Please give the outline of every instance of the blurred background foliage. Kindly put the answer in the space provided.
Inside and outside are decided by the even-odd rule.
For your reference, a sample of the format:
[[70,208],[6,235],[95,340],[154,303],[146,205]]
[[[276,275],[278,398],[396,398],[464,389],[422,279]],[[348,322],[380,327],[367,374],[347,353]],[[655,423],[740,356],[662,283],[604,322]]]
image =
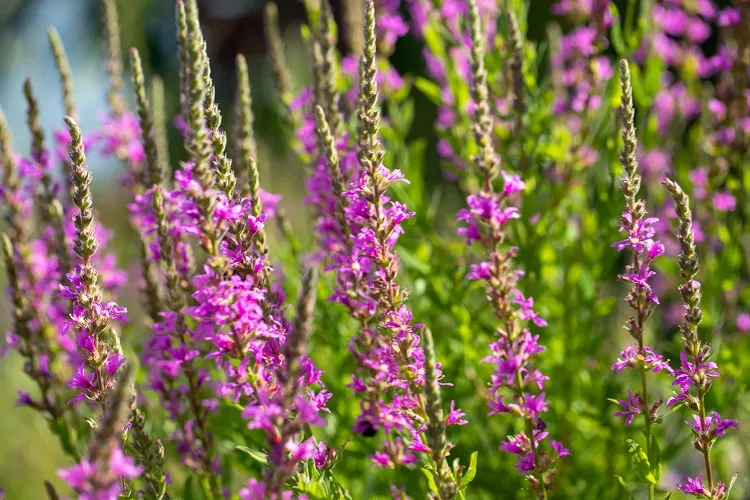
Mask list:
[[[593,135],[601,161],[566,188],[561,205],[559,188],[532,187],[524,206],[524,221],[541,210],[546,215],[539,224],[519,223],[512,238],[522,250],[517,264],[528,272],[522,286],[551,325],[541,334],[548,353],[541,357],[542,369],[551,376],[550,434],[570,447],[574,455],[563,463],[555,498],[625,498],[613,475],[629,476],[625,440],[638,431],[623,427],[607,398],[622,397],[629,382],[613,377],[609,367],[626,341],[620,299],[625,289],[613,280],[625,264],[608,243],[615,240],[622,201],[617,182],[617,131],[613,112],[602,116]],[[393,120],[388,132],[406,139],[389,150],[390,167],[402,169],[413,184],[399,187],[395,194],[417,212],[398,245],[416,319],[432,327],[446,375],[455,385],[444,389],[444,400],[457,399],[471,424],[450,430],[456,445],[453,455],[466,464],[472,451],[479,451],[478,473],[468,498],[524,498],[521,478],[513,471],[514,457],[497,450],[501,439],[513,432],[511,418],[487,417],[484,396],[491,368],[482,363],[494,326],[480,287],[465,280],[468,264],[477,260],[454,235],[456,211],[461,204],[460,187],[446,180],[435,152],[435,104],[417,89],[398,108],[386,110]],[[103,70],[99,2],[95,0],[1,0],[0,9],[0,99],[11,124],[18,151],[26,153],[29,141],[21,89],[24,77],[32,77],[40,100],[42,125],[49,131],[60,128],[62,114],[57,77],[43,30],[53,24],[61,34],[74,70],[75,90],[84,131],[94,128],[98,113],[105,108],[106,75]],[[284,127],[265,55],[262,18],[263,0],[207,0],[199,2],[219,101],[227,116],[234,90],[234,55],[244,52],[250,64],[263,188],[284,196],[284,205],[304,249],[312,248],[310,214],[301,201],[304,194],[304,168],[288,147],[290,131]],[[720,445],[727,459],[718,465],[723,478],[740,472],[736,495],[750,495],[750,438],[748,434],[750,339],[734,336],[722,306],[725,293],[744,294],[741,282],[725,271],[747,265],[747,249],[728,243],[724,252],[703,264],[714,278],[705,287],[708,329],[712,331],[724,382],[711,392],[711,407],[722,406],[724,416],[736,418],[745,427]],[[42,480],[55,480],[55,470],[66,463],[57,445],[33,410],[12,408],[17,389],[28,386],[16,356],[0,359],[0,484],[11,498],[42,498]],[[119,0],[122,46],[140,49],[147,75],[160,74],[165,80],[171,114],[177,113],[177,62],[174,35],[174,3],[170,0]],[[325,380],[333,394],[329,424],[323,436],[332,446],[343,444],[358,409],[346,389],[352,367],[346,350],[353,326],[342,309],[326,304],[326,290],[322,291],[311,353],[326,371]],[[95,204],[101,221],[116,232],[110,249],[117,253],[120,267],[130,271],[131,281],[121,299],[133,320],[123,329],[125,342],[136,351],[145,332],[138,294],[135,238],[125,216],[127,192],[119,187],[120,168],[114,161],[92,158]],[[357,499],[386,495],[388,483],[406,484],[416,499],[426,480],[420,472],[383,472],[369,467],[370,445],[355,438],[335,472]],[[306,82],[309,62],[298,32],[305,15],[300,1],[278,1],[289,60],[299,84]],[[662,452],[675,467],[665,472],[663,486],[673,489],[679,474],[696,469],[697,454],[692,452],[685,427],[676,422],[662,431],[669,443]],[[525,25],[539,58],[537,80],[544,76],[550,0],[531,0]],[[399,41],[391,63],[404,74],[424,75],[420,41],[407,36]],[[654,320],[654,335],[673,361],[678,355],[681,341],[674,325]],[[292,296],[300,266],[274,242],[290,284]],[[564,133],[545,145],[547,161],[564,148]],[[618,85],[607,87],[605,113],[618,103]],[[176,132],[171,130],[171,158],[183,158]],[[675,160],[676,168],[691,169],[690,158]],[[7,301],[3,300],[2,327],[8,328]],[[742,225],[727,229],[726,239],[748,236],[731,232]],[[662,268],[676,276],[675,262],[668,262]],[[231,440],[231,431],[217,430],[221,437]],[[339,19],[339,2],[332,2]]]

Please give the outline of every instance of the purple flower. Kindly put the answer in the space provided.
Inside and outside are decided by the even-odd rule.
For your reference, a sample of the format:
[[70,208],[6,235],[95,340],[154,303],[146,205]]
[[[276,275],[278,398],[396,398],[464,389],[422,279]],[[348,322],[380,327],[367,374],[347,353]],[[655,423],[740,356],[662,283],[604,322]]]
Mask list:
[[397,40],[408,33],[409,27],[401,16],[401,15],[397,13],[382,13],[378,15],[377,20],[378,35],[381,42],[386,48],[386,52],[392,50]]
[[645,346],[640,350],[635,346],[628,346],[620,353],[620,357],[612,366],[612,370],[619,374],[626,368],[636,368],[653,371],[655,374],[663,370],[671,374],[672,370],[667,361],[664,360],[662,355],[655,353],[650,347]]
[[721,212],[733,212],[736,208],[736,199],[733,195],[728,192],[724,191],[715,193],[712,199],[714,209]]
[[29,393],[24,391],[18,390],[18,396],[14,405],[18,407],[33,406],[35,404],[32,399]]
[[140,164],[145,161],[145,154],[141,141],[141,135],[138,117],[134,113],[126,112],[117,117],[109,115],[100,117],[100,130],[92,137],[92,142],[100,147],[100,153],[105,156],[114,156],[134,164]]
[[531,320],[537,327],[545,327],[549,324],[533,310],[534,305],[534,301],[533,297],[526,298],[520,290],[515,290],[514,293],[515,297],[514,302],[520,307],[519,318],[525,321]]
[[712,412],[710,416],[707,416],[702,419],[699,415],[693,414],[692,416],[692,420],[684,421],[699,435],[712,437],[723,437],[725,431],[730,428],[739,429],[738,424],[734,420],[728,419],[722,419],[720,415],[716,412]]
[[615,413],[615,416],[624,417],[626,425],[630,425],[636,415],[639,415],[643,413],[643,402],[640,395],[634,394],[631,389],[628,389],[628,395],[627,399],[618,400],[617,403],[624,409]]
[[687,392],[690,386],[696,386],[696,380],[700,381],[703,380],[710,382],[710,380],[719,376],[716,363],[712,362],[702,363],[698,357],[694,362],[690,361],[687,354],[683,351],[680,352],[681,369],[674,370],[675,378],[672,385],[679,385],[683,392]]
[[553,56],[551,61],[556,89],[556,98],[553,106],[555,112],[569,114],[569,122],[577,132],[580,121],[576,115],[585,115],[597,109],[601,104],[600,92],[605,83],[612,75],[612,69],[606,57],[601,56],[602,51],[608,47],[608,40],[606,32],[613,20],[609,12],[609,0],[597,0],[584,2],[572,0],[563,0],[553,5],[552,12],[567,17],[574,27],[559,40],[559,50]]
[[139,466],[118,447],[110,451],[108,459],[105,463],[92,463],[86,456],[76,465],[58,470],[58,476],[70,486],[81,500],[116,500],[122,492],[120,486],[121,480],[138,478],[143,473],[143,468]]
[[449,415],[445,419],[445,425],[464,425],[468,423],[468,420],[461,418],[466,415],[459,409],[455,409],[455,401],[451,401]]
[[722,500],[726,498],[727,486],[722,481],[718,481],[710,491],[708,489],[703,483],[702,472],[695,478],[685,477],[685,484],[678,484],[678,488],[685,494],[692,495],[698,498],[702,498],[716,500]]
[[503,191],[504,195],[508,196],[514,193],[523,191],[526,189],[526,185],[523,181],[519,175],[512,175],[505,171],[501,171],[504,180],[504,184]]
[[655,234],[653,226],[660,219],[651,217],[651,218],[633,220],[632,214],[625,211],[622,215],[622,223],[619,231],[628,233],[628,238],[615,242],[611,246],[617,248],[617,251],[622,251],[628,247],[639,253],[644,251],[646,245],[650,245]]
[[550,440],[550,446],[556,451],[559,458],[565,457],[570,455],[570,451],[562,445],[563,444],[554,440]]
[[739,427],[736,421],[729,419],[722,419],[718,413],[714,411],[711,415],[712,424],[716,426],[716,433],[718,437],[723,437],[725,431],[730,428],[739,429]]
[[508,405],[509,408],[525,418],[529,418],[534,419],[542,413],[548,411],[548,403],[545,399],[545,393],[543,392],[537,395],[532,395],[527,393],[523,394],[521,403],[512,403]]
[[700,498],[707,496],[707,491],[703,484],[702,473],[700,473],[695,479],[687,477],[685,479],[685,484],[678,484],[678,488],[685,494],[693,495]]
[[742,312],[737,315],[736,324],[737,330],[742,333],[750,332],[750,313]]
[[140,466],[136,466],[134,460],[126,455],[120,448],[115,448],[110,455],[109,465],[113,473],[119,477],[126,478],[138,478],[144,469]]

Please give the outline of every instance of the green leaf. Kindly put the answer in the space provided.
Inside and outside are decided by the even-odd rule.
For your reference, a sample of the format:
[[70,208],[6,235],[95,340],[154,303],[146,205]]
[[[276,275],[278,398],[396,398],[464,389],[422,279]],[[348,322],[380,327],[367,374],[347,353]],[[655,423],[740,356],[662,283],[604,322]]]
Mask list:
[[619,483],[625,491],[629,497],[629,498],[634,499],[633,495],[632,490],[623,477],[618,475],[615,475],[615,477]]
[[655,484],[657,480],[652,471],[648,456],[641,446],[633,440],[628,439],[627,442],[631,456],[631,464],[640,477],[649,483]]
[[311,43],[312,38],[312,34],[310,29],[309,26],[303,24],[300,28],[301,39],[307,43]]
[[324,488],[323,485],[316,481],[310,482],[305,482],[301,479],[297,486],[298,492],[306,494],[309,497],[321,500],[324,500],[328,497]]
[[475,478],[477,471],[477,466],[478,452],[476,451],[471,454],[469,467],[466,471],[462,476],[460,488],[466,488]]
[[414,83],[415,87],[419,90],[435,104],[439,105],[443,104],[443,100],[441,96],[441,89],[439,85],[431,80],[427,79],[423,77],[416,77]]
[[204,500],[205,496],[199,483],[199,479],[194,476],[189,476],[184,484],[182,498],[186,500]]
[[669,500],[671,498],[672,494],[672,492],[668,492],[665,496],[664,500]]
[[268,460],[266,454],[258,450],[253,449],[245,446],[236,446],[236,449],[241,451],[245,453],[258,462],[265,465],[268,465]]
[[436,57],[442,61],[446,61],[446,55],[444,46],[439,33],[434,24],[430,24],[425,27],[423,31],[424,39],[427,46]]
[[630,54],[626,45],[619,20],[620,19],[618,9],[613,2],[609,6],[612,17],[615,21],[612,23],[611,32],[611,38],[612,44],[616,51],[619,57],[624,57]]
[[650,106],[651,102],[651,99],[648,93],[641,70],[637,65],[634,64],[630,66],[631,74],[631,79],[633,91],[633,96],[635,101],[639,106],[646,107]]
[[434,478],[433,472],[431,467],[425,467],[421,469],[427,478],[428,484],[430,491],[434,493],[438,493],[438,488]]
[[405,248],[399,248],[398,253],[402,261],[406,268],[416,271],[424,275],[430,274],[431,270],[430,264],[424,261]]

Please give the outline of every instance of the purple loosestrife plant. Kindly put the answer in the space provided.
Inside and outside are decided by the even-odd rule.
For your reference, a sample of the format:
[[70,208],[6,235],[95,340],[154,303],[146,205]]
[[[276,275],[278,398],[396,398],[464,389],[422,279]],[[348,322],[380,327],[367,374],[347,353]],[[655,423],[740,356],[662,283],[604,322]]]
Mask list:
[[[221,127],[221,113],[215,101],[205,45],[199,28],[195,3],[178,4],[178,33],[183,75],[182,104],[188,126],[186,140],[191,158],[176,174],[176,189],[164,190],[165,174],[152,127],[137,50],[131,54],[146,160],[143,180],[150,186],[131,208],[145,237],[146,257],[157,263],[159,281],[165,280],[165,309],[148,342],[144,359],[150,370],[151,386],[163,397],[166,408],[179,425],[173,436],[184,462],[206,478],[211,494],[219,495],[216,475],[219,457],[209,427],[211,416],[224,400],[241,408],[249,429],[261,431],[267,435],[269,469],[261,481],[253,479],[240,492],[240,498],[288,498],[287,482],[305,463],[312,460],[319,469],[326,465],[326,446],[304,435],[310,426],[325,423],[321,415],[330,396],[319,381],[322,373],[303,352],[312,314],[314,279],[310,274],[305,281],[296,320],[291,327],[284,317],[284,296],[279,283],[271,283],[268,249],[264,226],[267,213],[274,213],[276,200],[260,188],[252,129],[248,75],[244,58],[238,58],[239,78],[235,158],[245,186],[240,187],[226,152],[226,136]],[[196,274],[187,256],[191,238],[198,237],[208,259]]]
[[73,400],[77,402],[84,401],[97,404],[104,411],[108,395],[113,391],[117,374],[126,359],[114,348],[118,343],[115,332],[110,329],[110,321],[126,320],[126,309],[113,302],[103,302],[100,276],[91,259],[98,249],[94,228],[93,203],[90,190],[91,174],[86,164],[86,157],[79,127],[72,118],[66,117],[71,139],[70,153],[74,204],[78,210],[74,217],[76,235],[73,245],[74,252],[82,260],[67,277],[70,285],[60,285],[61,296],[72,301],[73,307],[65,333],[75,336],[76,342],[83,359],[75,369],[75,374],[68,384],[78,392]]
[[[189,295],[193,292],[193,258],[190,238],[198,237],[209,259],[205,270],[215,272],[211,266],[224,267],[223,261],[218,252],[221,223],[226,227],[228,218],[237,217],[237,212],[213,190],[215,178],[210,164],[211,152],[205,115],[206,81],[205,76],[207,61],[204,55],[203,42],[195,3],[177,1],[178,46],[180,57],[181,93],[180,100],[187,127],[186,144],[190,158],[175,174],[175,190],[168,189],[163,155],[158,150],[146,119],[148,115],[143,96],[138,97],[144,145],[147,157],[144,180],[148,188],[131,207],[135,221],[145,238],[146,258],[153,261],[157,280],[164,283],[164,308],[144,349],[143,362],[148,367],[150,388],[158,393],[167,412],[178,425],[170,437],[175,442],[183,463],[198,473],[204,486],[215,495],[219,495],[219,488],[213,436],[208,427],[208,418],[218,405],[210,391],[211,377],[207,368],[200,364],[200,342],[186,307]],[[131,60],[137,95],[143,93],[137,52]]]
[[693,412],[690,419],[686,421],[692,430],[694,448],[703,455],[705,467],[706,483],[700,473],[695,479],[687,478],[685,483],[677,486],[682,492],[702,499],[719,500],[728,498],[729,490],[726,484],[719,480],[715,480],[711,462],[711,451],[718,438],[722,437],[729,428],[739,429],[736,421],[724,419],[715,411],[708,413],[705,401],[706,394],[710,389],[714,379],[719,376],[718,365],[710,360],[713,351],[710,343],[702,342],[697,331],[703,317],[701,306],[701,284],[697,280],[699,265],[692,225],[692,215],[689,204],[689,198],[678,184],[668,179],[662,183],[673,199],[679,222],[678,239],[680,246],[679,265],[682,282],[678,288],[684,302],[685,310],[680,328],[683,341],[683,348],[680,354],[681,367],[674,372],[675,377],[673,383],[680,390],[667,401],[668,406],[685,406]]
[[[257,254],[249,257],[257,264],[250,273],[243,272],[244,260],[233,260],[234,276],[225,278],[208,268],[193,279],[195,305],[185,309],[198,322],[196,331],[211,344],[206,358],[214,360],[221,375],[215,383],[218,398],[227,398],[243,407],[243,415],[248,421],[248,428],[262,430],[268,437],[268,459],[272,466],[263,482],[263,492],[270,498],[281,498],[287,479],[297,470],[299,463],[315,458],[318,466],[325,465],[324,448],[312,439],[302,439],[302,428],[325,423],[319,413],[329,411],[324,407],[331,395],[324,389],[317,391],[322,373],[302,352],[312,313],[313,276],[309,274],[304,282],[296,319],[291,328],[279,312],[277,297],[267,288],[263,265]],[[251,221],[245,236],[251,241],[263,227],[262,223]],[[251,481],[248,492],[261,487]],[[249,252],[257,252],[253,246]]]
[[621,408],[617,415],[625,418],[626,426],[633,422],[634,415],[642,414],[645,422],[646,452],[646,466],[648,473],[643,476],[648,485],[650,499],[654,498],[656,482],[660,475],[656,438],[652,432],[652,426],[657,419],[661,401],[650,402],[646,373],[651,372],[673,372],[662,356],[645,344],[645,323],[659,302],[649,280],[656,274],[650,269],[654,259],[664,254],[664,245],[654,238],[655,232],[653,226],[659,219],[647,216],[645,201],[638,198],[641,183],[636,156],[637,139],[634,120],[635,114],[628,61],[622,60],[620,64],[622,93],[622,131],[624,146],[619,157],[624,170],[620,184],[626,200],[626,206],[620,221],[620,231],[625,234],[625,238],[612,244],[620,253],[629,248],[633,259],[626,267],[626,273],[619,275],[619,280],[631,284],[631,289],[626,297],[626,301],[635,314],[627,319],[625,328],[637,344],[625,348],[612,368],[618,373],[625,368],[633,368],[641,373],[641,393],[635,394],[629,390],[628,399],[617,401]]
[[482,182],[479,191],[467,197],[469,208],[459,211],[458,221],[466,225],[458,230],[469,244],[478,241],[485,247],[489,260],[473,266],[468,279],[486,280],[488,298],[501,325],[497,331],[499,339],[489,345],[493,353],[485,359],[495,366],[490,389],[490,413],[509,413],[523,418],[525,430],[502,444],[500,449],[518,455],[518,471],[526,476],[535,495],[540,498],[546,498],[546,488],[556,474],[555,463],[569,453],[559,442],[549,441],[549,452],[543,441],[549,436],[542,416],[548,409],[543,383],[549,378],[533,367],[531,359],[546,348],[538,344],[539,337],[522,324],[528,320],[540,328],[548,325],[534,310],[534,298],[526,298],[516,285],[523,272],[512,269],[512,260],[518,250],[514,248],[504,249],[505,225],[512,219],[520,217],[518,209],[512,204],[526,186],[519,176],[502,171],[503,188],[496,192],[493,183],[497,176],[500,160],[493,144],[492,123],[488,101],[487,73],[484,61],[485,48],[479,11],[476,2],[469,0],[469,18],[471,33],[472,96],[475,106],[473,133],[480,152],[473,159]]
[[437,498],[447,499],[459,494],[460,470],[451,471],[446,459],[452,445],[445,438],[445,425],[464,425],[463,413],[452,405],[450,414],[444,418],[439,397],[439,386],[442,375],[429,341],[427,359],[420,332],[425,326],[413,323],[412,313],[405,304],[407,293],[397,282],[399,260],[394,249],[403,221],[414,215],[385,194],[390,184],[406,180],[401,172],[388,170],[383,164],[384,150],[379,136],[380,114],[377,79],[376,35],[376,14],[374,2],[370,0],[365,3],[365,48],[360,60],[360,89],[358,118],[357,155],[359,175],[344,192],[335,140],[322,108],[317,106],[318,134],[337,200],[333,207],[335,221],[339,226],[345,244],[331,257],[338,277],[333,300],[347,307],[351,315],[360,322],[360,330],[350,343],[350,350],[358,365],[351,386],[361,398],[360,413],[356,420],[354,431],[364,436],[374,436],[381,428],[386,432],[382,447],[372,457],[373,464],[382,467],[417,465],[423,453],[436,486],[432,493]]

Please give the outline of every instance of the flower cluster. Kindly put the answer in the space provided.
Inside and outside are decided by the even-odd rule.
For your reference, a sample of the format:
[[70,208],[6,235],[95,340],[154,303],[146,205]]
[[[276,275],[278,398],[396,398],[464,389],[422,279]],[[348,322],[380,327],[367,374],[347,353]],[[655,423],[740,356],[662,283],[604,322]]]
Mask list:
[[714,88],[715,96],[708,103],[708,111],[710,112],[713,132],[708,138],[708,142],[716,154],[741,154],[750,139],[750,85],[746,77],[749,66],[746,56],[747,47],[742,29],[750,20],[750,6],[745,2],[738,2],[717,12],[715,21],[721,28],[721,39],[715,55],[708,58],[701,68],[702,77],[706,72],[710,76],[719,75]]
[[679,222],[678,239],[680,246],[680,274],[683,281],[678,288],[684,303],[684,311],[680,328],[683,340],[683,349],[680,354],[681,367],[674,371],[673,385],[678,387],[679,391],[667,401],[668,406],[684,405],[693,412],[691,419],[684,422],[690,427],[693,434],[693,443],[696,450],[703,454],[707,481],[706,486],[700,473],[696,479],[688,478],[685,484],[679,485],[680,490],[699,498],[718,500],[725,498],[728,492],[726,485],[720,481],[715,482],[711,462],[710,452],[717,439],[723,436],[729,428],[739,429],[738,423],[733,420],[722,418],[716,410],[708,414],[704,397],[719,374],[717,363],[709,360],[712,354],[711,344],[702,342],[697,331],[703,317],[701,306],[701,285],[697,280],[699,265],[692,225],[692,215],[689,204],[689,198],[678,184],[670,180],[665,180],[663,184],[674,201]]
[[[79,385],[91,388],[91,375],[83,375],[81,369],[86,352],[90,354],[95,347],[94,337],[98,332],[83,330],[73,335],[66,335],[73,325],[78,329],[85,321],[82,307],[73,307],[72,315],[70,302],[80,287],[77,265],[84,263],[79,256],[71,253],[77,229],[73,222],[75,208],[64,208],[58,197],[61,191],[58,183],[53,180],[52,161],[44,143],[44,133],[38,122],[39,111],[30,80],[26,80],[24,87],[28,108],[29,126],[32,132],[32,148],[29,157],[14,155],[5,159],[4,166],[6,183],[1,193],[9,210],[8,219],[12,229],[11,240],[19,248],[18,261],[14,266],[17,272],[19,292],[27,301],[27,314],[37,319],[17,325],[15,332],[6,334],[7,346],[18,349],[25,357],[31,354],[31,347],[24,344],[23,336],[31,335],[36,338],[47,337],[48,345],[35,347],[39,352],[33,354],[36,374],[44,383],[43,401],[35,401],[26,392],[20,395],[18,404],[51,410],[58,404],[57,398],[70,396],[64,388],[55,386],[60,380],[71,377],[70,367],[79,367],[71,382],[77,392]],[[125,274],[117,269],[114,255],[99,252],[90,257],[92,264],[99,272],[99,294],[110,292],[125,283]],[[125,320],[124,310],[111,303],[104,303],[100,297],[91,305],[94,316],[91,320],[104,328],[109,319]],[[30,239],[27,226],[35,203],[41,213],[41,230],[38,238]],[[105,247],[111,238],[111,232],[92,220],[93,237],[100,247]],[[118,354],[99,352],[99,361],[112,372],[121,362]],[[70,133],[66,133],[63,149],[70,144]],[[66,169],[70,170],[70,158],[66,150]],[[65,363],[57,363],[60,355],[64,355]],[[5,145],[10,156],[9,137]]]
[[357,369],[350,386],[361,399],[359,412],[353,430],[364,436],[374,436],[382,428],[386,439],[372,457],[373,464],[382,467],[410,466],[420,462],[420,453],[432,461],[433,471],[438,488],[451,498],[459,487],[446,459],[451,446],[445,439],[445,425],[464,425],[463,413],[452,404],[450,413],[444,418],[440,404],[439,381],[442,377],[439,364],[435,362],[430,342],[426,352],[423,340],[424,325],[414,323],[412,313],[406,305],[407,292],[397,283],[399,260],[394,248],[402,229],[402,223],[414,215],[402,204],[391,199],[386,193],[394,182],[408,182],[399,170],[389,170],[383,163],[384,152],[379,138],[380,112],[376,47],[375,3],[367,1],[365,13],[365,47],[360,61],[358,127],[356,163],[348,174],[353,176],[347,190],[343,191],[344,182],[337,143],[333,137],[336,127],[329,127],[325,111],[320,104],[315,108],[319,143],[335,197],[331,206],[332,217],[338,225],[340,243],[331,258],[336,274],[336,284],[332,300],[345,306],[360,323],[360,329],[350,342],[350,351],[356,362]]
[[541,498],[546,497],[546,488],[555,475],[555,462],[570,453],[558,442],[550,440],[548,453],[543,444],[548,435],[542,415],[548,411],[548,404],[545,399],[544,384],[550,378],[534,367],[533,359],[546,349],[538,343],[539,335],[533,335],[523,322],[530,321],[538,327],[546,327],[548,323],[535,312],[533,297],[527,297],[516,287],[523,271],[513,269],[512,261],[518,251],[516,247],[505,248],[506,224],[521,216],[516,204],[526,186],[520,176],[504,171],[500,172],[503,180],[502,189],[495,191],[494,182],[500,161],[491,139],[492,121],[488,101],[488,92],[480,14],[476,4],[470,0],[472,96],[476,104],[474,134],[480,149],[474,160],[481,182],[480,192],[467,196],[468,208],[458,212],[458,222],[464,224],[459,230],[469,246],[477,240],[481,244],[488,260],[473,265],[468,278],[485,281],[488,298],[500,323],[497,329],[498,340],[490,344],[491,355],[484,360],[493,364],[494,369],[488,394],[490,414],[505,413],[520,417],[524,422],[525,430],[502,443],[501,449],[518,456],[517,470],[526,476],[535,494]]
[[[126,99],[116,0],[101,0],[108,84],[107,109],[85,136],[78,125],[70,67],[57,32],[47,32],[60,78],[67,125],[48,148],[30,78],[24,84],[30,152],[14,153],[8,123],[0,111],[0,198],[5,232],[0,237],[12,326],[2,350],[14,350],[34,387],[19,393],[17,403],[44,419],[69,461],[57,472],[71,496],[93,500],[183,497],[287,500],[313,498],[351,498],[353,493],[448,500],[463,497],[481,469],[473,452],[468,465],[453,457],[447,429],[463,426],[458,446],[485,436],[466,416],[487,404],[489,421],[514,428],[498,445],[534,498],[610,494],[610,485],[589,480],[612,476],[602,457],[624,432],[643,430],[644,439],[626,442],[642,492],[618,477],[621,487],[654,500],[665,468],[660,422],[675,413],[703,463],[676,485],[680,492],[705,500],[727,500],[732,487],[721,452],[739,426],[722,403],[747,363],[734,347],[719,355],[701,334],[703,293],[710,299],[714,331],[731,321],[730,334],[750,332],[746,282],[744,175],[750,132],[748,1],[676,0],[626,3],[623,19],[612,0],[554,0],[552,10],[564,27],[551,29],[549,43],[532,43],[535,13],[529,3],[488,0],[346,0],[339,28],[330,0],[303,1],[308,20],[301,33],[311,60],[311,85],[298,91],[287,66],[276,4],[267,1],[265,32],[291,146],[307,168],[305,204],[313,215],[313,245],[302,249],[279,197],[263,190],[260,180],[248,61],[238,54],[232,129],[227,131],[195,0],[175,0],[178,60],[177,126],[184,160],[170,162],[164,85],[158,77],[147,80],[137,48],[128,52],[135,106]],[[118,325],[129,319],[111,293],[134,278],[117,269],[115,257],[102,251],[113,235],[96,221],[86,152],[117,159],[123,168],[132,233],[136,235],[142,316],[120,338]],[[605,294],[615,285],[612,263],[628,261],[616,278],[627,287],[625,329],[632,338],[614,361],[607,339],[579,341],[574,332],[600,329],[616,306]],[[441,166],[448,166],[465,205],[457,209],[454,234],[443,232],[445,205],[432,187],[425,146],[434,139]],[[610,164],[612,116],[622,119],[621,190],[626,200],[617,225],[607,203],[613,194]],[[420,44],[428,78],[398,72],[389,62],[391,54]],[[628,63],[620,61],[622,106],[610,114],[611,53],[632,55],[640,66],[631,79]],[[682,339],[678,365],[670,362],[647,340],[678,324]],[[660,257],[679,253],[679,304],[671,303],[669,268]],[[466,399],[443,406],[444,377],[471,388]],[[407,478],[405,485],[343,476],[359,470],[363,459],[379,476]],[[439,363],[431,330],[424,322],[455,333],[438,347],[454,351]],[[461,345],[487,325],[493,325],[487,352]],[[663,409],[652,374],[668,375],[674,391]],[[591,418],[614,387],[619,394],[611,418]],[[670,196],[650,215],[645,208],[659,180]],[[697,243],[704,242],[712,281],[700,282]],[[646,110],[641,150],[636,136],[634,94]],[[694,223],[688,197],[672,177],[691,181],[698,204]],[[315,322],[335,338],[323,347],[312,337]],[[492,481],[481,477],[470,494],[491,495]],[[324,290],[333,309],[316,312],[318,290]],[[171,491],[167,461],[183,484]],[[419,212],[416,237],[401,238]],[[542,302],[527,294],[531,289],[551,291]],[[434,120],[434,137],[414,125]],[[650,320],[664,301],[663,325]],[[468,303],[481,288],[488,303]],[[49,498],[61,498],[51,483],[44,482]],[[433,106],[414,97],[411,83]],[[559,476],[563,468],[588,474]],[[636,372],[639,384],[621,384]],[[136,351],[140,364],[123,355]],[[564,409],[562,426],[554,419]]]
[[58,476],[66,482],[81,500],[116,500],[122,491],[121,484],[122,480],[138,478],[142,472],[142,468],[136,466],[132,459],[124,454],[121,448],[116,448],[110,452],[109,459],[103,464],[92,463],[88,458],[84,458],[81,462],[70,467],[58,470]]
[[561,0],[553,5],[552,12],[557,15],[565,16],[574,27],[560,39],[558,49],[551,61],[558,87],[553,110],[558,113],[568,113],[572,115],[569,123],[574,133],[582,129],[587,114],[597,110],[601,106],[602,86],[613,76],[613,69],[608,58],[601,54],[608,48],[607,31],[613,23],[609,8],[610,0],[581,1],[575,0]]
[[[636,156],[637,140],[634,120],[635,114],[628,61],[623,60],[620,65],[622,94],[622,133],[624,146],[619,157],[624,170],[619,184],[625,196],[626,206],[620,220],[620,231],[626,237],[611,244],[618,252],[629,251],[632,259],[626,267],[626,272],[617,277],[632,286],[625,299],[634,314],[627,318],[625,328],[637,344],[626,347],[611,369],[620,374],[625,368],[633,368],[641,373],[641,390],[638,394],[628,389],[628,398],[616,401],[621,409],[614,415],[625,418],[625,425],[630,425],[636,415],[644,415],[647,456],[651,468],[659,466],[654,463],[652,425],[657,420],[661,401],[649,402],[646,372],[673,372],[662,356],[644,343],[645,322],[660,302],[649,280],[656,274],[651,268],[653,261],[665,253],[664,245],[656,239],[654,224],[658,222],[657,218],[647,216],[644,200],[638,198],[641,182]],[[655,486],[653,482],[648,481],[649,498],[653,498]]]
[[144,467],[136,465],[135,461],[124,453],[122,446],[122,437],[125,424],[125,414],[130,386],[130,371],[129,366],[117,381],[108,398],[94,436],[84,457],[75,465],[58,470],[58,476],[66,482],[81,500],[116,500],[122,496],[134,494],[130,480],[140,477],[144,471]]
[[[303,88],[290,104],[290,109],[299,119],[295,124],[299,155],[309,165],[304,202],[315,209],[316,219],[315,228],[319,249],[312,257],[318,261],[326,261],[347,246],[348,230],[337,215],[342,193],[348,185],[360,178],[355,134],[350,133],[340,124],[348,122],[357,106],[358,90],[360,86],[358,66],[359,52],[355,50],[339,59],[338,54],[330,41],[334,36],[328,23],[327,10],[324,3],[318,25],[312,27],[311,51],[316,78],[312,88]],[[408,28],[399,13],[401,0],[376,1],[377,24],[376,29],[382,43],[378,48],[378,60],[381,68],[377,75],[378,86],[385,92],[378,97],[379,102],[403,88],[405,83],[397,71],[387,61],[397,39],[406,34]],[[319,104],[330,122],[330,138],[324,139],[317,130],[320,126],[319,116],[315,109]],[[336,159],[328,158],[324,154],[326,150],[335,151]],[[343,91],[338,89],[340,77],[346,79]],[[358,30],[357,37],[361,38],[362,26],[349,28]],[[334,160],[336,173],[332,173],[330,165]],[[325,140],[332,141],[329,145],[324,144]]]
[[74,217],[76,232],[73,249],[82,262],[66,277],[71,285],[60,285],[60,296],[72,301],[70,320],[63,325],[63,334],[73,333],[79,350],[84,359],[75,369],[75,373],[69,383],[70,387],[78,390],[74,400],[96,403],[103,407],[108,396],[114,387],[118,371],[125,361],[118,349],[119,341],[105,336],[114,337],[114,332],[107,332],[111,320],[125,320],[126,309],[113,302],[104,303],[98,273],[91,260],[99,247],[95,237],[93,219],[93,206],[89,185],[92,177],[85,164],[86,159],[80,130],[72,118],[66,118],[71,138],[70,151],[73,201],[78,210]]
[[[296,318],[290,326],[284,316],[284,294],[278,283],[272,283],[265,229],[266,218],[274,215],[279,198],[263,191],[259,185],[251,127],[252,117],[246,109],[234,110],[239,121],[237,138],[243,145],[236,150],[246,186],[239,186],[226,153],[226,135],[220,127],[222,115],[213,101],[214,90],[194,3],[178,6],[178,36],[181,51],[186,55],[184,79],[192,86],[183,97],[184,134],[190,159],[175,173],[174,190],[165,190],[163,172],[158,172],[159,152],[144,133],[146,157],[145,179],[153,184],[130,205],[134,220],[143,237],[147,258],[155,265],[155,287],[164,289],[162,306],[143,355],[150,374],[150,387],[159,393],[170,416],[178,424],[172,436],[184,463],[209,479],[211,490],[218,495],[218,462],[209,421],[224,401],[241,407],[249,429],[266,433],[268,461],[272,464],[261,483],[254,479],[239,493],[242,498],[280,498],[288,493],[285,483],[305,461],[313,460],[322,468],[326,460],[325,446],[303,436],[309,427],[324,424],[322,414],[331,395],[321,386],[321,372],[304,353],[312,312],[314,279],[305,280]],[[142,96],[142,77],[138,68],[134,76],[139,102],[139,114],[143,131],[150,125],[148,103]],[[207,261],[195,272],[192,254],[196,240],[207,255]],[[240,95],[247,105],[249,82],[240,60]],[[130,59],[139,63],[136,52]]]

